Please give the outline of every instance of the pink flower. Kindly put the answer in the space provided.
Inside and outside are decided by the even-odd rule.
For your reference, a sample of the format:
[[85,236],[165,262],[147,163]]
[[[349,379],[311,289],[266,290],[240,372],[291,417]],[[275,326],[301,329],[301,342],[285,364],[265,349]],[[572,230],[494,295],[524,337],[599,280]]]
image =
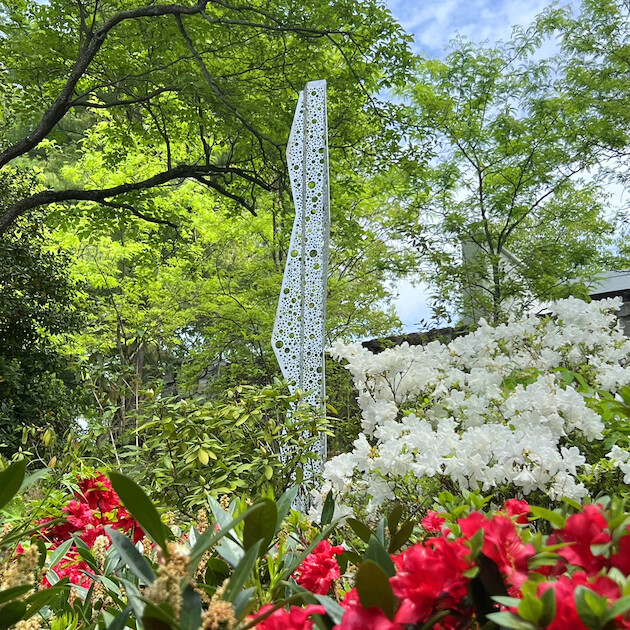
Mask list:
[[[313,621],[307,618],[314,614],[324,615],[325,611],[324,607],[320,605],[309,605],[304,608],[292,605],[288,611],[282,608],[275,611],[268,617],[255,626],[258,630],[312,630],[313,626]],[[254,620],[273,608],[273,605],[267,604],[260,609],[255,617],[248,617],[248,620]]]
[[510,499],[505,502],[505,508],[509,515],[516,518],[516,522],[522,524],[528,523],[527,515],[530,511],[529,504],[524,500]]
[[305,559],[295,572],[296,580],[301,586],[314,593],[323,595],[327,594],[330,589],[333,580],[340,578],[340,569],[338,564],[333,556],[341,554],[345,549],[341,546],[331,546],[327,540],[322,540],[311,553],[307,555]]
[[428,532],[437,533],[441,531],[443,525],[446,521],[445,517],[440,517],[438,513],[434,511],[430,510],[425,517],[421,520],[422,525]]

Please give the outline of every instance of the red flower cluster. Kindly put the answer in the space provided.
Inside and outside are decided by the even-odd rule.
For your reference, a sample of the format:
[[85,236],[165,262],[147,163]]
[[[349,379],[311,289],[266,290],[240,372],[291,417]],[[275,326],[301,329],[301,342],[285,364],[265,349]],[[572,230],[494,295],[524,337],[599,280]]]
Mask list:
[[[312,630],[313,626],[313,622],[309,617],[314,614],[325,615],[325,608],[320,605],[309,605],[304,608],[296,606],[292,606],[287,610],[281,608],[275,611],[269,617],[255,625],[258,630]],[[263,615],[273,608],[273,605],[267,604],[260,609],[255,617],[248,617],[249,622]]]
[[332,582],[340,577],[340,568],[334,556],[343,553],[344,549],[342,546],[331,546],[327,540],[322,540],[306,558],[294,574],[297,582],[306,589],[316,594],[326,595],[329,592]]
[[477,512],[473,512],[469,517],[459,520],[458,523],[464,536],[469,539],[480,529],[484,529],[484,541],[482,553],[495,562],[500,571],[506,578],[514,594],[519,595],[516,591],[527,579],[529,574],[528,565],[528,559],[535,554],[534,546],[524,544],[513,521],[509,517],[495,515],[491,519]]
[[[109,480],[100,472],[95,478],[82,478],[78,480],[79,492],[75,493],[75,498],[60,510],[65,516],[65,522],[57,524],[51,524],[58,519],[51,517],[37,522],[41,529],[40,536],[50,542],[50,549],[56,548],[75,534],[91,549],[99,536],[107,536],[105,525],[126,532],[131,531],[135,543],[144,538],[144,533],[137,522],[120,503],[120,499],[114,491]],[[60,578],[67,577],[73,584],[88,587],[90,582],[86,573],[91,574],[91,569],[80,557],[75,545],[72,545],[64,558],[53,569]],[[43,585],[51,586],[46,577]]]
[[421,521],[422,526],[429,532],[434,533],[438,533],[441,531],[442,527],[446,520],[444,517],[440,517],[439,514],[434,511],[430,510],[425,517]]

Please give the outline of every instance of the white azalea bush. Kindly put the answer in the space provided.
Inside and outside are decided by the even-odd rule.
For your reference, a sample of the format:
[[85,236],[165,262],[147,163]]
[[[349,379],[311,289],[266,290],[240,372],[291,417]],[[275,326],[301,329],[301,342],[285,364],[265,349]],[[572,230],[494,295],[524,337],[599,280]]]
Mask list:
[[[323,495],[331,488],[349,497],[363,496],[369,500],[369,509],[375,509],[384,501],[400,497],[403,488],[418,487],[417,483],[433,477],[441,481],[443,488],[492,492],[500,488],[514,496],[539,491],[556,501],[563,497],[579,501],[589,492],[580,478],[589,472],[588,455],[610,449],[610,434],[605,450],[601,450],[608,432],[599,409],[598,401],[612,398],[620,388],[630,383],[630,341],[622,334],[614,314],[622,302],[616,299],[588,303],[572,298],[553,303],[546,317],[531,315],[495,327],[482,320],[475,331],[445,344],[435,341],[425,346],[401,345],[374,355],[359,343],[335,343],[330,352],[335,359],[347,361],[347,369],[351,372],[362,412],[362,430],[351,452],[335,456],[325,465]],[[630,453],[616,444],[609,456],[609,470],[616,465],[630,473]]]

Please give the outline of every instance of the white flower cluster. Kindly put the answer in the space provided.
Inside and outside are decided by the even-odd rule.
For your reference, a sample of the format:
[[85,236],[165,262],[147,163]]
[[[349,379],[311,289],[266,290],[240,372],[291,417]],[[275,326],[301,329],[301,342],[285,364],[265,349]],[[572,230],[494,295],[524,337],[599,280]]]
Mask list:
[[[574,477],[586,459],[571,438],[601,439],[604,427],[600,416],[589,408],[570,372],[582,374],[593,387],[612,392],[630,382],[630,342],[620,331],[613,312],[621,305],[617,299],[589,303],[571,297],[551,305],[549,317],[530,316],[494,327],[482,320],[476,331],[446,344],[435,341],[425,346],[401,345],[374,355],[358,343],[335,343],[330,352],[335,359],[345,359],[359,394],[363,431],[355,442],[353,451],[333,458],[325,465],[323,493],[330,488],[343,492],[363,493],[369,497],[371,508],[392,497],[394,484],[413,478],[447,475],[462,488],[489,490],[498,485],[511,484],[524,495],[536,489],[545,491],[553,500],[564,496],[580,500],[587,491]],[[630,479],[630,455],[618,465],[627,466]]]

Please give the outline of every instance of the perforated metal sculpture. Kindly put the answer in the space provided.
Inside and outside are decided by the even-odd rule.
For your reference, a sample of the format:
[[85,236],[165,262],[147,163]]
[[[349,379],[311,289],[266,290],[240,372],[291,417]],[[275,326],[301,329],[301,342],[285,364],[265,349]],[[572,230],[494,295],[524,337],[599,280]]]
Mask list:
[[[295,208],[295,218],[272,338],[272,345],[284,377],[292,383],[291,390],[298,388],[308,393],[304,401],[316,407],[322,408],[325,391],[324,372],[324,350],[329,235],[330,227],[326,95],[326,82],[322,80],[307,83],[299,98],[287,148],[287,158]],[[319,460],[312,468],[314,472],[322,469],[326,456],[326,436],[321,436],[317,445]]]

